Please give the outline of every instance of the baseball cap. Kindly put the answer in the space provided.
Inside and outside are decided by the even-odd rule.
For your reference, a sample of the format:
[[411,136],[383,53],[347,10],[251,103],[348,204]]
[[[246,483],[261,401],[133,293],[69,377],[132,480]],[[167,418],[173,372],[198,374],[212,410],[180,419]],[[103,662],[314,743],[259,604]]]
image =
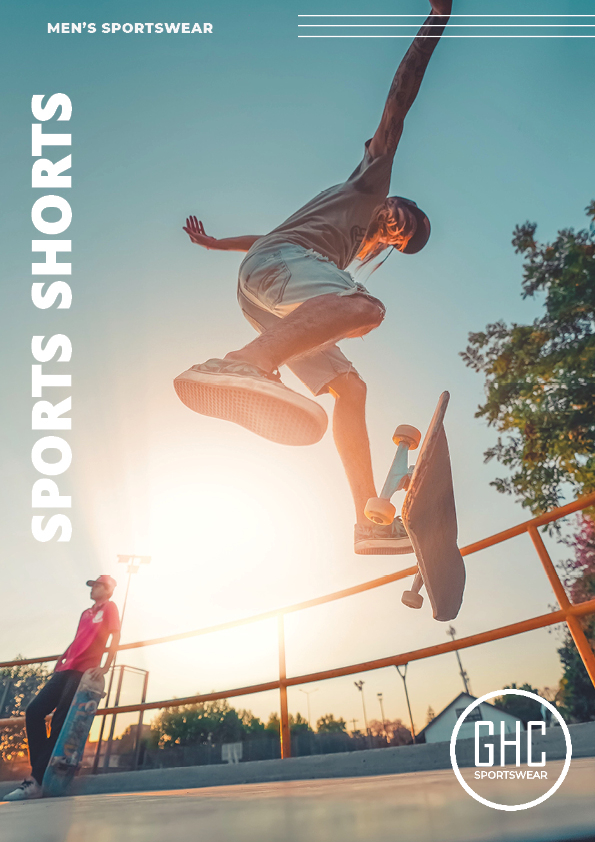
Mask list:
[[86,582],[87,586],[91,587],[95,584],[102,584],[106,586],[110,592],[114,590],[117,584],[117,582],[109,575],[104,574],[99,576],[96,580],[89,580]]
[[400,250],[404,254],[413,254],[418,252],[425,246],[429,239],[431,231],[430,222],[427,216],[417,205],[414,201],[400,196],[393,197],[394,198],[405,204],[415,217],[417,221],[417,230],[404,249]]

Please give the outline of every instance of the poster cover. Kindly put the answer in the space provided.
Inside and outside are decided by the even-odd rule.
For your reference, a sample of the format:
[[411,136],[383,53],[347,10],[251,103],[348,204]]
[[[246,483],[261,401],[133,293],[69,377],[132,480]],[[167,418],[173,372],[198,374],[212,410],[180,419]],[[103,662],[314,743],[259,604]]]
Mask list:
[[[7,2],[3,4],[2,396],[2,574],[0,622],[0,816],[3,840],[279,839],[377,840],[576,839],[595,833],[593,805],[595,721],[593,465],[594,407],[593,5],[583,0],[488,4],[474,0],[330,1],[321,3],[65,2]],[[367,499],[393,495],[382,487],[396,451],[392,433],[402,424],[396,472],[406,484],[442,393],[450,395],[437,451],[424,444],[419,464],[440,466],[398,521],[406,492],[397,489],[384,526],[365,517]],[[52,767],[51,751],[86,670],[108,693],[86,699],[91,734]],[[78,770],[60,798],[43,797],[46,768]],[[435,601],[451,600],[438,621]],[[418,566],[427,582],[413,587]],[[455,500],[449,496],[449,452]]]

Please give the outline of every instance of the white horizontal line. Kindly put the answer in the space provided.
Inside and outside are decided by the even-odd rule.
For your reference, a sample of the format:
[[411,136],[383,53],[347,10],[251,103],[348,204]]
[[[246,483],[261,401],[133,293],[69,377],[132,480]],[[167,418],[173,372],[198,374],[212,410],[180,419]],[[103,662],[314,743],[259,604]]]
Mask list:
[[[443,35],[441,39],[448,38],[595,38],[595,35],[495,35],[491,35]],[[411,34],[395,35],[298,35],[297,38],[407,38],[411,38]],[[437,38],[441,36],[427,35],[429,36],[417,36],[424,38]]]
[[[578,28],[595,27],[595,24],[451,24],[448,28],[511,28],[566,28],[573,27]],[[378,28],[396,28],[417,27],[417,24],[298,24],[298,27],[321,28],[329,27],[334,28],[340,27],[363,28],[371,27]],[[441,24],[428,24],[427,27],[441,27]]]

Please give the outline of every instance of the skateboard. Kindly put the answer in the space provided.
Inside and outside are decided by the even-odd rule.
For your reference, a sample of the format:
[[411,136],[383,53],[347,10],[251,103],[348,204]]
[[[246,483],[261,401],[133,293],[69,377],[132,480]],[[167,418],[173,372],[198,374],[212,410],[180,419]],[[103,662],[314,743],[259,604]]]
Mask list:
[[89,670],[84,673],[56,743],[43,778],[43,796],[62,796],[66,793],[76,773],[80,767],[86,742],[99,702],[103,698],[105,682],[103,676],[98,680],[93,680],[90,675],[94,670]]
[[372,498],[368,501],[365,512],[370,521],[381,524],[391,524],[397,512],[390,499],[397,490],[407,490],[401,513],[403,524],[411,540],[418,563],[418,570],[411,589],[403,593],[402,602],[410,608],[421,608],[423,601],[420,591],[424,585],[432,607],[434,619],[445,622],[454,619],[460,610],[465,583],[465,567],[457,542],[457,522],[449,452],[443,422],[450,396],[448,392],[443,392],[424,438],[415,467],[408,467],[408,451],[417,449],[421,439],[420,431],[408,425],[399,425],[393,437],[397,451],[379,498]]

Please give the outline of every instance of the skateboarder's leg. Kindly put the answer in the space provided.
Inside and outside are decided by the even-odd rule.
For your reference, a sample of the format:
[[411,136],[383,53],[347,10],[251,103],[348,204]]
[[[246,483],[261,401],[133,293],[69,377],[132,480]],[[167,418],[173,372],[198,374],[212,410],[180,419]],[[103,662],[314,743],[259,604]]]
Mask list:
[[[337,340],[353,336],[363,336],[382,322],[386,309],[347,273],[326,258],[310,249],[288,243],[249,255],[240,268],[238,295],[240,303],[244,300],[275,320],[273,324],[267,324],[257,339],[230,353],[223,359],[212,359],[192,367],[174,379],[177,394],[185,405],[199,413],[233,421],[266,438],[285,444],[315,444],[323,435],[327,426],[326,414],[319,405],[284,386],[275,374],[280,365],[302,358],[330,346]],[[331,373],[329,380],[341,373],[340,369]]]
[[299,358],[324,345],[350,337],[362,336],[380,325],[384,317],[384,308],[381,303],[367,294],[355,293],[350,295],[325,294],[306,300],[271,328],[244,347],[226,355],[226,359],[240,360],[256,366],[266,372],[270,372],[292,359]]
[[333,416],[333,432],[334,440],[348,479],[355,505],[357,524],[369,524],[363,512],[368,499],[376,496],[373,474],[369,441],[365,417],[366,386],[354,370],[328,383],[328,389],[336,400]]
[[43,774],[39,775],[39,761],[45,753],[48,743],[48,739],[45,718],[54,710],[60,699],[66,681],[62,673],[56,672],[28,705],[26,711],[26,728],[30,762],[32,769],[33,776],[40,785]]
[[[28,706],[26,712],[26,725],[32,775],[40,785],[55,744],[82,676],[78,671],[67,670],[54,673],[49,681]],[[50,737],[47,736],[45,717],[55,710],[51,723]]]
[[[372,470],[371,456],[365,417],[366,385],[350,362],[337,346],[327,346],[323,349],[290,361],[289,367],[315,396],[331,392],[336,401],[333,417],[333,432],[335,443],[346,473],[354,501],[358,523],[369,523],[364,515],[364,508],[369,498],[376,496]],[[256,306],[240,293],[239,301],[243,314],[259,334],[266,334],[285,321],[279,317]]]
[[[336,446],[348,479],[356,511],[354,547],[356,553],[365,555],[407,553],[412,551],[412,545],[399,518],[388,526],[373,524],[366,517],[364,513],[367,501],[376,495],[365,414],[366,385],[349,363],[349,368],[326,382],[324,391],[328,390],[337,399],[333,416],[333,433]],[[317,368],[322,367],[324,358],[328,356],[333,366],[340,365],[342,355],[339,348],[315,352],[311,357],[306,357],[290,365],[306,381],[315,374]],[[314,394],[319,394],[323,391],[319,388]],[[301,367],[301,373],[295,369]]]

